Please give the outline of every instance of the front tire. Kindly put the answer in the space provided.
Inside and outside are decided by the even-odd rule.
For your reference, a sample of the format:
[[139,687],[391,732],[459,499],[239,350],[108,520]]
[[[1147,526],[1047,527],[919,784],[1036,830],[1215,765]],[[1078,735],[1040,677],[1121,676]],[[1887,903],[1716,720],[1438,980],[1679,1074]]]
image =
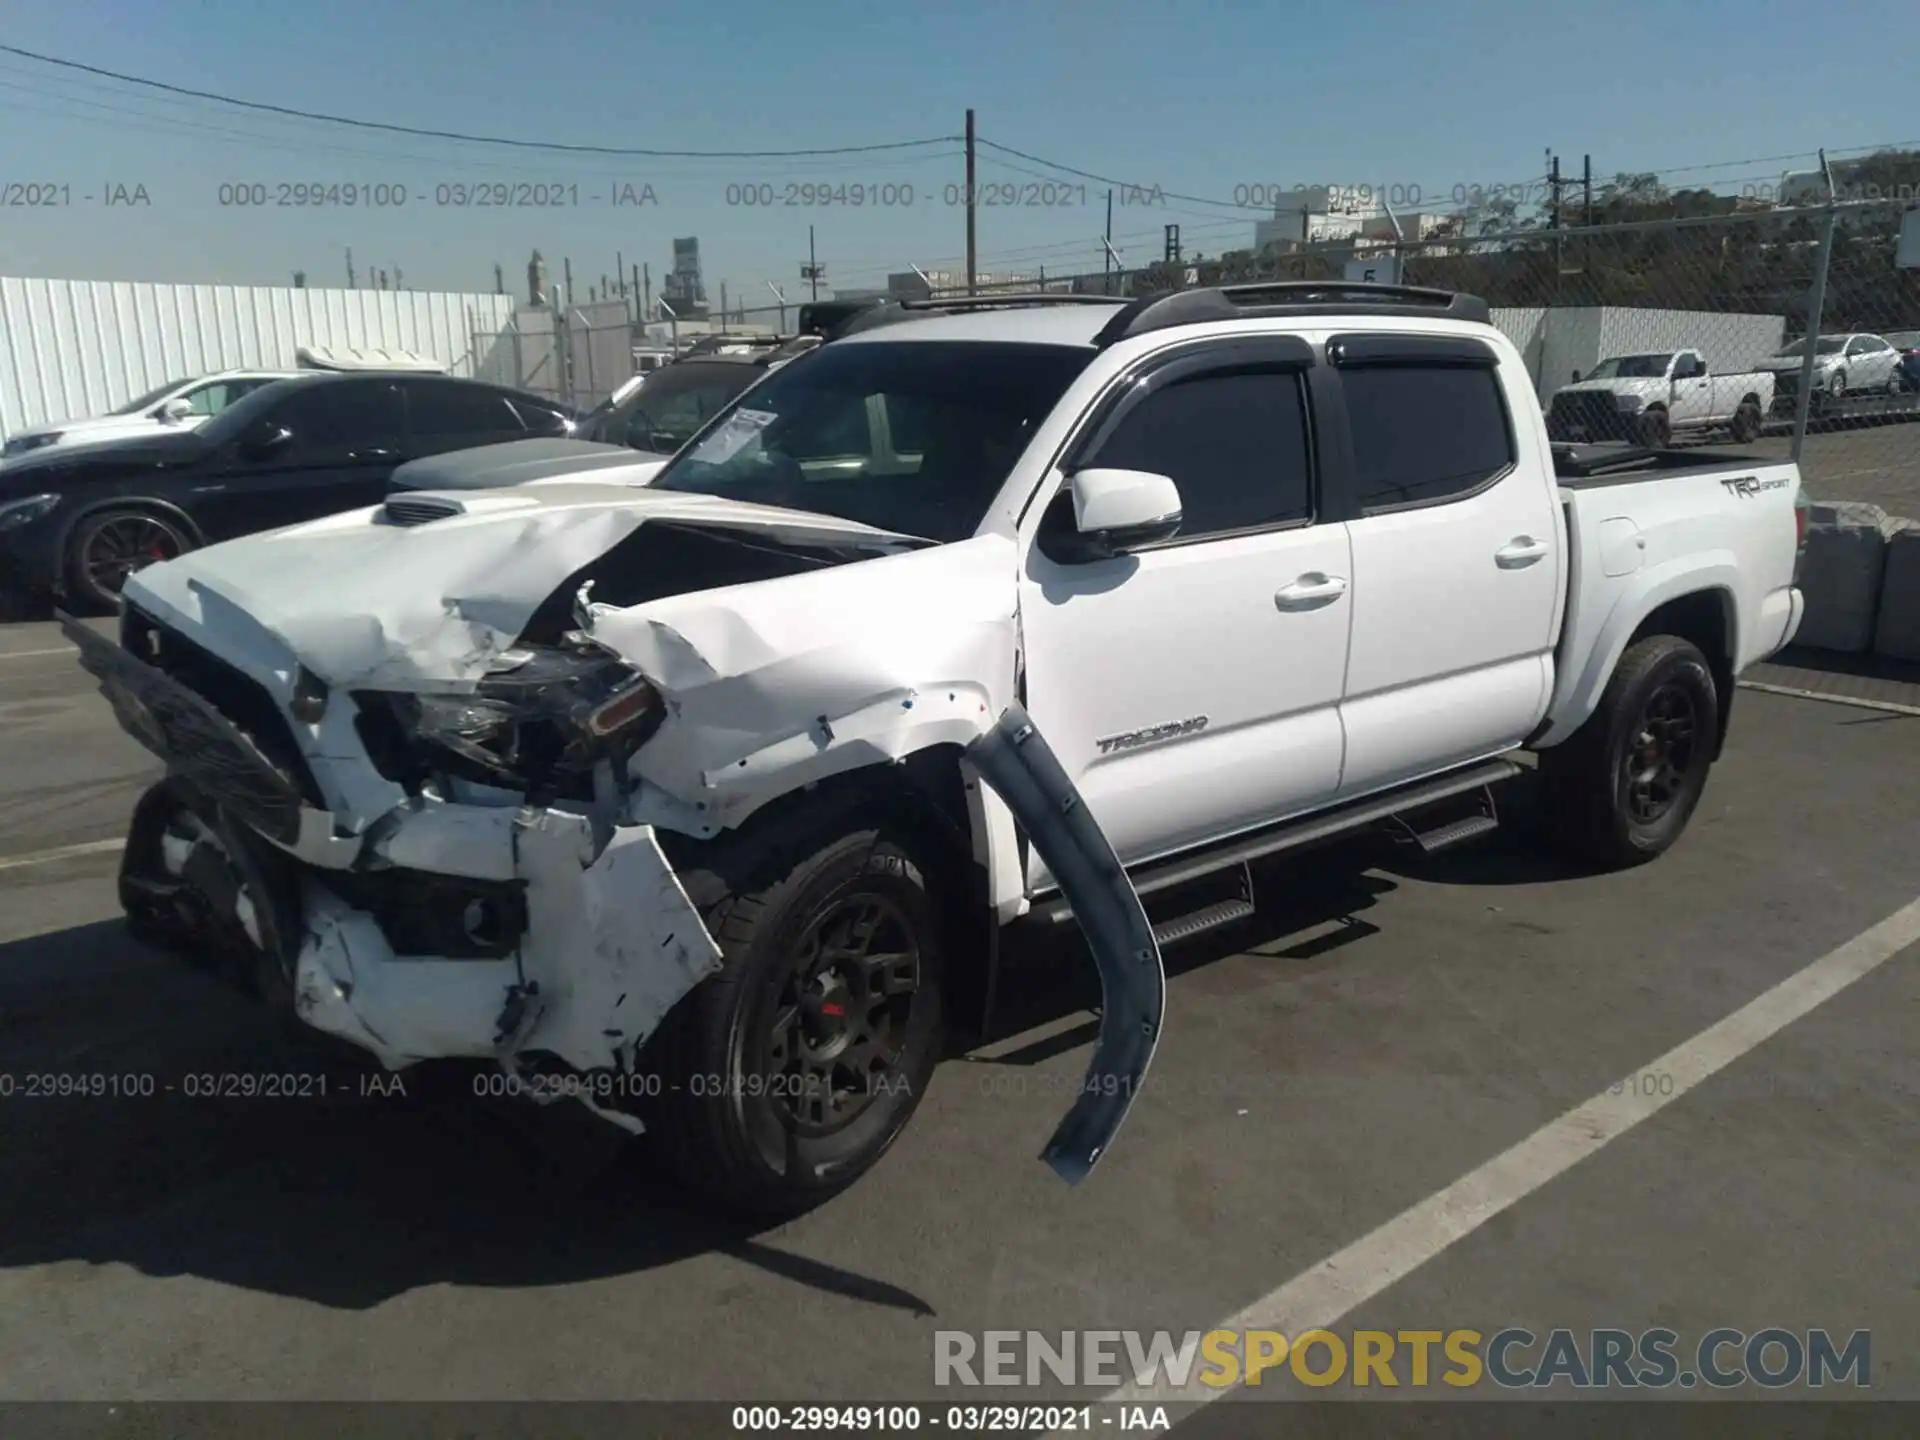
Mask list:
[[172,559],[195,547],[182,525],[150,510],[112,507],[81,518],[68,542],[67,589],[86,609],[109,614],[117,610],[121,590],[128,576],[149,564]]
[[721,873],[688,871],[684,882],[696,903],[722,885],[721,898],[703,906],[707,927],[723,951],[723,971],[698,985],[667,1017],[641,1065],[662,1075],[662,1096],[642,1113],[660,1160],[679,1182],[728,1212],[757,1221],[783,1219],[812,1208],[855,1182],[889,1150],[920,1104],[942,1050],[945,927],[913,838],[883,824],[853,820],[826,839],[791,846],[753,841]]
[[1644,444],[1651,448],[1664,449],[1670,447],[1672,434],[1670,418],[1666,410],[1654,410],[1647,413],[1640,424]]
[[1635,866],[1665,853],[1682,835],[1704,790],[1718,733],[1721,702],[1706,657],[1690,641],[1658,634],[1636,642],[1623,654],[1593,714],[1568,741],[1541,754],[1549,825],[1560,842],[1579,857],[1611,870]]

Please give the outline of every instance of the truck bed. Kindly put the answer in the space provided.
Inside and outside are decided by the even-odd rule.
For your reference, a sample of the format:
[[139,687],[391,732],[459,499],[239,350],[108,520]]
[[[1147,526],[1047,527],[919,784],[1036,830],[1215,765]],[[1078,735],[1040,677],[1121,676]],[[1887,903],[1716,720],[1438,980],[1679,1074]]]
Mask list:
[[1799,478],[1792,461],[1732,452],[1651,450],[1628,446],[1553,447],[1569,556],[1568,599],[1556,646],[1554,688],[1541,741],[1558,744],[1589,714],[1637,626],[1669,602],[1708,607],[1706,625],[1725,626],[1726,680],[1783,645],[1800,617],[1793,582],[1799,539]]
[[1654,478],[1668,479],[1725,470],[1743,470],[1789,463],[1781,459],[1728,450],[1683,449],[1657,449],[1623,443],[1570,444],[1556,442],[1552,447],[1556,476],[1562,489],[1579,490],[1634,483]]

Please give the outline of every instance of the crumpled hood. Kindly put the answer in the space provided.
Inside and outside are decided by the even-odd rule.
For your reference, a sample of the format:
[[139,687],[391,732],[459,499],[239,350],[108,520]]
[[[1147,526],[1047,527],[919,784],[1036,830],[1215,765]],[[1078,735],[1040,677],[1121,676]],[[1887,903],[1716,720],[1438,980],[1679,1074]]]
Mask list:
[[906,538],[837,518],[705,496],[601,484],[550,484],[475,492],[409,492],[407,502],[439,501],[457,512],[416,526],[392,523],[381,505],[208,547],[137,572],[125,585],[125,599],[232,656],[268,647],[339,687],[455,692],[471,689],[500,650],[508,649],[540,606],[562,583],[652,519],[756,532],[777,540],[872,546],[881,555]]
[[579,477],[605,481],[641,481],[658,471],[669,457],[640,451],[624,446],[575,439],[541,438],[466,449],[407,462],[394,470],[389,487],[396,490],[507,488],[532,482]]

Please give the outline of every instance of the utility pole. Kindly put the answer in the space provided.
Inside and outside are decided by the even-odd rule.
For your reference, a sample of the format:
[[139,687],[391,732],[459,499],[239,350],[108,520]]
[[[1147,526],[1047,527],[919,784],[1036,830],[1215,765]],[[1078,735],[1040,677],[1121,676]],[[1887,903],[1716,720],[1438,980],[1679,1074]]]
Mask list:
[[404,288],[401,269],[396,265],[393,272],[393,289],[398,292]]
[[1591,155],[1583,155],[1583,223],[1587,226],[1593,225],[1593,204]]
[[720,285],[720,310],[723,332],[727,329],[730,319],[727,296],[728,292],[727,282],[723,279]]
[[1548,179],[1550,188],[1550,229],[1554,236],[1554,271],[1552,296],[1554,303],[1558,302],[1562,275],[1564,270],[1564,243],[1561,233],[1561,171],[1558,157],[1549,150],[1550,170]]
[[345,252],[346,258],[347,288],[352,289],[357,288],[357,280],[353,260],[351,247],[347,247]]
[[967,293],[971,296],[977,294],[976,271],[976,222],[975,191],[976,152],[975,141],[975,111],[968,107],[965,119],[965,180]]
[[650,265],[644,264],[641,266],[643,294],[643,314],[651,319],[653,311],[650,272]]
[[618,284],[618,290],[620,298],[625,299],[628,295],[626,276],[627,272],[623,254],[617,250],[616,255],[616,269],[614,273]]
[[805,274],[811,285],[811,298],[817,301],[820,272],[815,247],[815,227],[809,225],[809,260]]
[[1112,226],[1113,191],[1110,187],[1107,192],[1106,205],[1106,222],[1102,239],[1103,255],[1103,293],[1111,294],[1111,268],[1113,264],[1113,251],[1111,243]]
[[505,294],[503,267],[497,262],[494,267],[495,294]]

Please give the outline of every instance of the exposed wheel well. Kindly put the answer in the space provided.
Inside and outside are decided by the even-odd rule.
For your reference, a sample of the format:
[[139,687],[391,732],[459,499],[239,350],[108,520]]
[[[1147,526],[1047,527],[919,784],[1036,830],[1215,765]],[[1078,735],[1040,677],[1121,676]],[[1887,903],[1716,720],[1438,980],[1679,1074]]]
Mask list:
[[[985,1023],[998,953],[998,932],[989,898],[986,869],[975,860],[970,810],[959,745],[942,745],[912,754],[896,763],[866,766],[821,780],[768,802],[734,829],[705,840],[663,830],[659,836],[663,851],[677,872],[699,871],[724,879],[770,847],[803,851],[855,816],[885,815],[917,840],[926,877],[947,914],[950,944],[947,970],[951,1021],[974,1028]],[[716,897],[689,893],[702,909]]]
[[1722,590],[1706,590],[1678,597],[1657,607],[1639,625],[1627,642],[1629,646],[1648,636],[1663,634],[1684,638],[1701,650],[1707,659],[1719,702],[1719,727],[1712,753],[1717,760],[1726,736],[1735,689],[1733,667],[1733,641],[1730,597]]

